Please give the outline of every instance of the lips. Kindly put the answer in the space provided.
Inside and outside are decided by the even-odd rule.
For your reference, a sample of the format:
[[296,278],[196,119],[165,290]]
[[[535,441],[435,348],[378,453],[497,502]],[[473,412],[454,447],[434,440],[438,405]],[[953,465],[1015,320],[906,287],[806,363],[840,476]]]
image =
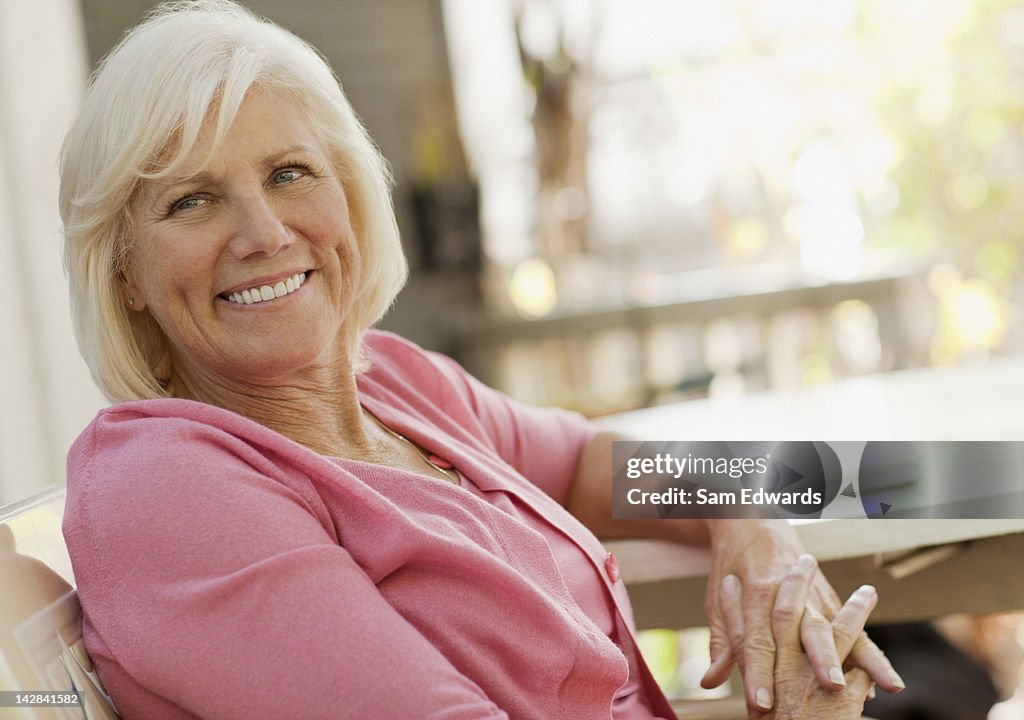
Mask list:
[[232,303],[250,305],[283,297],[298,290],[305,282],[307,277],[307,272],[299,272],[272,283],[262,284],[258,283],[243,289],[223,293],[219,296]]

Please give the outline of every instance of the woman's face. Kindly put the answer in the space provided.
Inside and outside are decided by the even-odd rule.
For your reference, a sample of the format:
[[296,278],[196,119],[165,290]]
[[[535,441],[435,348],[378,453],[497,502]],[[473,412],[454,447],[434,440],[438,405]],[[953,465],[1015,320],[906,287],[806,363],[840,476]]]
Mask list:
[[295,101],[285,94],[254,89],[244,101],[225,138],[202,172],[196,175],[212,144],[213,124],[205,126],[179,175],[145,183],[133,215],[133,243],[127,280],[133,310],[149,310],[171,343],[175,370],[189,380],[208,379],[257,384],[280,383],[311,367],[333,365],[346,356],[343,328],[358,280],[358,254],[345,194],[324,147]]

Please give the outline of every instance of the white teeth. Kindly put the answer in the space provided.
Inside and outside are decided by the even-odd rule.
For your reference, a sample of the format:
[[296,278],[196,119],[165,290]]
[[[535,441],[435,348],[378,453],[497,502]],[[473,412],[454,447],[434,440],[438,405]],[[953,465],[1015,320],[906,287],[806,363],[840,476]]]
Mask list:
[[246,289],[240,292],[230,293],[226,298],[231,302],[238,304],[253,304],[282,297],[298,289],[304,284],[306,277],[306,272],[296,274],[276,283],[274,286],[266,285]]

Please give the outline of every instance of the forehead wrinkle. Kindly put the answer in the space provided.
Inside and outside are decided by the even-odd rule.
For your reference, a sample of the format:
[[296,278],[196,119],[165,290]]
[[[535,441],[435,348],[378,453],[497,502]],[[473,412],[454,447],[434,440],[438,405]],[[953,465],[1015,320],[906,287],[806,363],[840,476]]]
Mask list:
[[[207,109],[203,122],[194,132],[189,132],[183,127],[178,128],[175,139],[169,142],[161,154],[168,160],[162,169],[147,176],[142,174],[143,183],[149,187],[143,189],[143,194],[151,196],[155,202],[174,189],[186,185],[206,184],[218,182],[217,176],[206,169],[213,163],[218,152],[222,150],[225,142],[242,109],[242,102],[230,113],[224,114],[223,98],[217,98]],[[297,142],[281,150],[270,153],[256,163],[266,169],[290,155],[303,154],[325,160],[330,164],[330,154],[324,146],[318,132],[311,125],[308,117],[303,117],[303,131],[299,135],[311,135],[311,137],[300,137]],[[258,94],[275,94],[257,85],[251,85],[244,95],[245,101]],[[174,172],[183,166],[187,167],[192,159],[198,160],[197,171],[192,173]],[[188,139],[182,137],[181,133],[188,134]],[[170,150],[176,144],[176,150]]]

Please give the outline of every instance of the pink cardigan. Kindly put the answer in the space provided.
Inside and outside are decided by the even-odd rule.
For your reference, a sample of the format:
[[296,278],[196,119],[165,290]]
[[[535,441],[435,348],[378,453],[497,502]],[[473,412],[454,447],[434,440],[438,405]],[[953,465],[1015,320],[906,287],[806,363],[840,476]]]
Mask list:
[[[620,644],[631,654],[633,621],[626,592],[599,542],[562,507],[579,453],[594,429],[569,412],[525,407],[474,381],[453,362],[387,333],[370,332],[364,341],[374,367],[358,379],[361,402],[390,427],[454,464],[479,492],[392,468],[328,459],[244,417],[213,406],[177,399],[129,402],[103,410],[78,439],[69,454],[67,507],[64,529],[85,614],[85,641],[109,692],[125,718],[534,718],[548,720],[613,718],[612,700],[629,675],[624,652],[574,603],[544,536],[484,499],[491,492],[513,498],[579,548],[602,579],[627,638]],[[675,717],[642,660],[632,656],[640,684],[655,714]]]

